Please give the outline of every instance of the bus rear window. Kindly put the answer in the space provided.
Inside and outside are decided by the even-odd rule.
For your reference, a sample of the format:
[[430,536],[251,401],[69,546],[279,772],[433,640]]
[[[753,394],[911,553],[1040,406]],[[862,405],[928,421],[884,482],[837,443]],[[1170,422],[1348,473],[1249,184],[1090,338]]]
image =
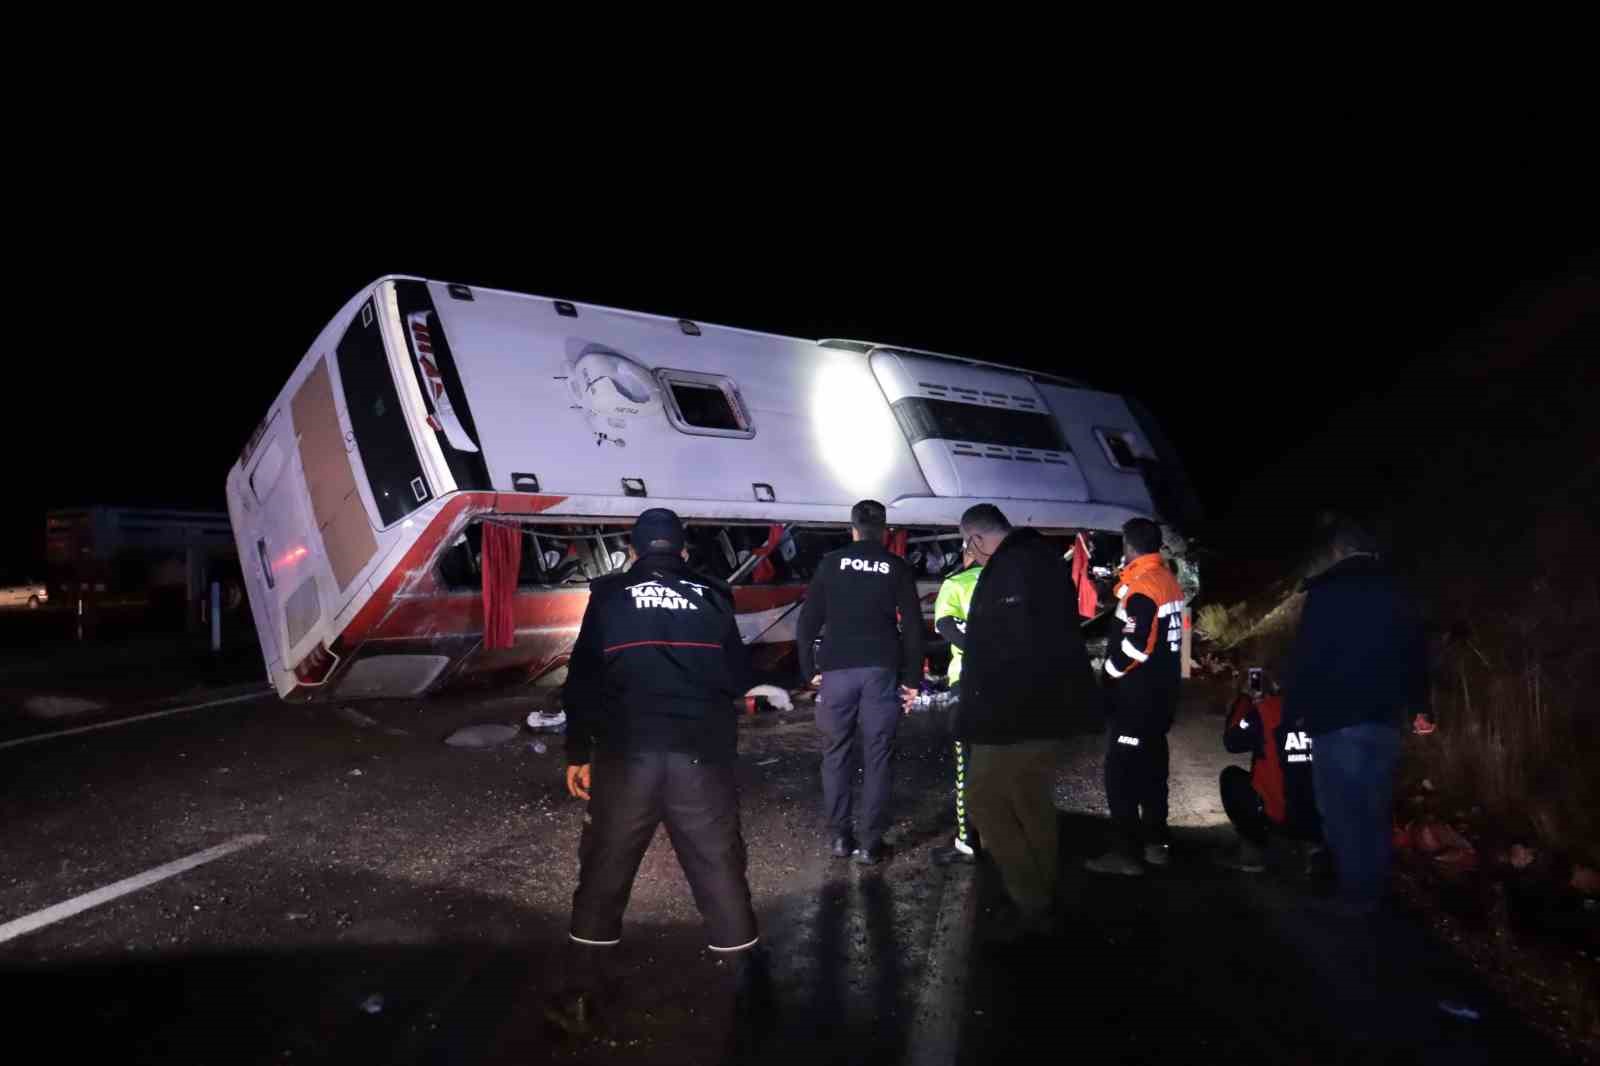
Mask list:
[[379,330],[372,300],[365,303],[337,348],[340,379],[356,444],[382,527],[392,525],[432,498],[415,449]]

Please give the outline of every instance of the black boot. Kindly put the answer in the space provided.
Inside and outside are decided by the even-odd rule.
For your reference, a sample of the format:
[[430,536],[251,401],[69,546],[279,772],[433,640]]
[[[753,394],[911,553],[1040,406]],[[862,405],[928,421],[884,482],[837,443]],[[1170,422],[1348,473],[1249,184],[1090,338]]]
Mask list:
[[974,864],[978,861],[976,855],[970,847],[964,851],[959,841],[951,845],[935,847],[930,852],[930,860],[934,866],[945,866],[957,864]]
[[546,1004],[544,1013],[547,1020],[569,1034],[586,1035],[594,1031],[596,1015],[600,1007],[601,987],[611,946],[581,944],[570,939],[563,945],[560,977],[561,989]]
[[861,845],[856,848],[851,856],[854,862],[859,865],[874,866],[886,860],[890,855],[890,849],[887,844],[880,841]]
[[831,845],[831,855],[836,858],[849,858],[856,849],[856,843],[852,834],[848,832],[834,836]]
[[770,1029],[776,1014],[776,1001],[767,954],[760,944],[749,949],[736,953],[731,960],[733,969],[735,1022],[742,1042],[746,1044],[762,1036]]

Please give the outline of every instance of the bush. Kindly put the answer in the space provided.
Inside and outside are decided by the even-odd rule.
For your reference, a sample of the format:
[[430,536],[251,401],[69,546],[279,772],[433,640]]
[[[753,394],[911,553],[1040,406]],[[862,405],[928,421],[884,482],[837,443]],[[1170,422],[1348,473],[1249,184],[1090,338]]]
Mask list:
[[1207,604],[1200,608],[1194,623],[1194,632],[1201,638],[1222,645],[1228,644],[1233,625],[1229,608],[1221,604]]
[[1481,555],[1464,546],[1451,546],[1435,555],[1418,573],[1419,585],[1436,621],[1449,621],[1435,636],[1432,695],[1441,726],[1432,739],[1410,746],[1417,772],[1428,775],[1441,790],[1477,806],[1510,831],[1535,837],[1551,848],[1600,863],[1600,727],[1593,709],[1600,682],[1600,658],[1591,636],[1600,630],[1600,583],[1594,568],[1600,541],[1593,519],[1580,512],[1547,512],[1522,535],[1508,537],[1499,565],[1485,568]]

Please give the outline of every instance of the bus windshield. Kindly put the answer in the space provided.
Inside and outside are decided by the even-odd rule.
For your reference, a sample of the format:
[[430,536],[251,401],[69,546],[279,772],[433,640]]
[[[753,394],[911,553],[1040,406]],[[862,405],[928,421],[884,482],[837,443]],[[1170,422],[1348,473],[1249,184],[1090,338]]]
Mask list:
[[337,348],[340,379],[355,440],[382,527],[393,525],[429,500],[432,494],[417,454],[380,333],[373,301],[369,299],[362,307]]

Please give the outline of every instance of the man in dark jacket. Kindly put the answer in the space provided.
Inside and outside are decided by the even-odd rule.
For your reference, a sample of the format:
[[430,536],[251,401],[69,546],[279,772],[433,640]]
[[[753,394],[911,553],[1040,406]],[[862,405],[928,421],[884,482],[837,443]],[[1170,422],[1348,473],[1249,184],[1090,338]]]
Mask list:
[[1018,932],[1048,932],[1053,928],[1058,859],[1058,829],[1053,794],[1062,736],[1097,727],[1104,719],[1076,614],[1076,595],[1060,551],[1032,529],[1013,530],[1003,513],[991,503],[968,508],[960,522],[965,544],[983,569],[971,600],[963,649],[962,697],[952,712],[952,732],[971,745],[969,805],[976,825],[1019,913]]
[[[887,514],[881,503],[865,499],[852,507],[852,544],[824,556],[810,585],[798,624],[797,645],[802,677],[820,685],[816,722],[826,738],[822,769],[824,801],[835,857],[851,857],[865,866],[879,863],[886,853],[882,838],[890,823],[891,759],[904,694],[913,694],[921,678],[923,622],[912,567],[882,546]],[[851,756],[858,728],[861,732],[863,772],[860,845],[852,829]],[[822,634],[821,677],[812,651],[819,630]]]
[[1334,861],[1343,904],[1354,914],[1375,912],[1386,888],[1391,856],[1392,786],[1399,755],[1402,722],[1411,714],[1427,715],[1428,703],[1425,654],[1418,612],[1376,554],[1372,536],[1351,521],[1341,520],[1333,524],[1328,555],[1332,564],[1303,583],[1306,598],[1288,675],[1285,714],[1301,720],[1314,746],[1314,787],[1325,838]]
[[590,802],[579,846],[580,878],[573,900],[568,950],[568,987],[548,1013],[557,1024],[574,1031],[586,1031],[605,954],[620,941],[622,920],[637,869],[658,825],[663,821],[706,925],[710,950],[732,957],[741,1009],[756,1005],[765,994],[765,972],[756,950],[757,933],[748,884],[734,773],[737,740],[735,700],[745,689],[748,666],[728,587],[691,572],[683,558],[684,529],[676,513],[658,507],[641,513],[631,535],[637,561],[626,571],[594,580],[565,685],[567,786],[573,796]]

